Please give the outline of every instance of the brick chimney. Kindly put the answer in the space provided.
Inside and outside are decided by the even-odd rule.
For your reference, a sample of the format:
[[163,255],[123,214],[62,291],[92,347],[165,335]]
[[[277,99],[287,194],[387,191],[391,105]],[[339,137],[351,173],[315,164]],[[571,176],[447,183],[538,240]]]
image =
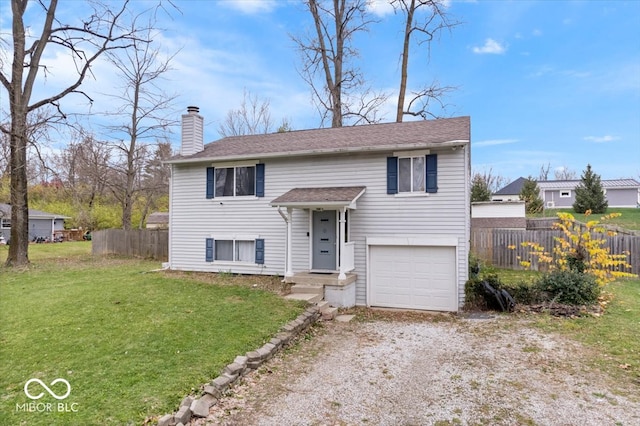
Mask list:
[[203,126],[204,119],[199,113],[199,108],[195,106],[189,106],[187,109],[187,114],[182,114],[182,130],[181,149],[180,154],[186,156],[194,154],[203,150],[204,145]]

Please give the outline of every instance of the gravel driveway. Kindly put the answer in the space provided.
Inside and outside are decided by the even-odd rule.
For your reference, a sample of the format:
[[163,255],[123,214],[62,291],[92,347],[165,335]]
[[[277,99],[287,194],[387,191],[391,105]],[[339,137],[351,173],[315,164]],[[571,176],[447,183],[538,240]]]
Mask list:
[[208,418],[193,420],[192,425],[552,425],[640,425],[640,388],[637,384],[617,382],[588,366],[587,359],[593,355],[588,348],[561,336],[544,334],[529,327],[526,320],[507,317],[477,320],[435,316],[415,321],[329,322],[315,328],[311,336],[267,363],[263,368],[249,375],[212,409]]

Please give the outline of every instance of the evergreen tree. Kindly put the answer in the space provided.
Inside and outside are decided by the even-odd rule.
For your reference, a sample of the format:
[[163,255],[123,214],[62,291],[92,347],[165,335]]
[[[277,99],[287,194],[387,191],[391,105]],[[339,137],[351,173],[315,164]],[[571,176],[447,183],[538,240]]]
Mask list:
[[588,210],[595,214],[601,214],[606,212],[608,205],[601,182],[600,176],[592,171],[590,163],[581,176],[581,181],[575,189],[575,201],[573,205],[573,208],[576,213],[584,213]]
[[532,214],[541,212],[543,209],[543,202],[540,196],[540,190],[536,182],[530,175],[525,181],[521,190],[519,196],[521,200],[525,201],[525,209],[527,214]]
[[489,183],[481,174],[477,173],[473,176],[471,190],[471,202],[476,202],[491,201],[491,191],[489,187]]

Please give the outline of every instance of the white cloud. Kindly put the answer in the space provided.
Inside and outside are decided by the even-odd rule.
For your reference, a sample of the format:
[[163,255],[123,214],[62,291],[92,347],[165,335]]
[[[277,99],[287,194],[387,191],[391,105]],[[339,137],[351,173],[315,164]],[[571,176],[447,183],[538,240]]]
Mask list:
[[368,0],[367,5],[368,11],[379,17],[383,17],[390,14],[394,13],[394,9],[392,5],[389,0]]
[[278,3],[276,0],[229,0],[221,2],[221,4],[245,14],[251,14],[268,13],[272,11],[277,7]]
[[486,140],[477,142],[473,142],[472,145],[474,148],[499,145],[510,144],[518,142],[518,139],[494,139],[490,140]]
[[620,139],[621,138],[614,136],[610,135],[606,135],[604,136],[588,136],[583,138],[585,141],[597,143],[606,143],[615,141]]
[[544,33],[539,29],[534,29],[532,33],[532,35],[537,37],[542,35]]
[[[367,0],[367,8],[369,12],[379,17],[384,17],[394,13],[394,8],[392,4],[392,0]],[[446,8],[450,7],[452,0],[434,0],[442,7]],[[419,8],[416,13],[423,13],[430,10],[429,8]],[[470,2],[475,2],[475,0],[467,0]]]
[[502,54],[506,52],[506,47],[498,42],[490,38],[487,38],[484,45],[480,47],[477,46],[472,49],[474,53],[479,54]]

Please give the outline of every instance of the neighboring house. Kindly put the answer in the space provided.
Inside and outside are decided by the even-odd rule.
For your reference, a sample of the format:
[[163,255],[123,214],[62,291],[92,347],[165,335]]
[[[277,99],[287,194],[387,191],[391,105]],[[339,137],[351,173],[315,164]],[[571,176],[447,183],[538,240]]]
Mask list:
[[296,282],[297,277],[311,273],[332,280],[325,287],[325,299],[337,306],[361,305],[457,312],[464,302],[464,285],[467,279],[470,229],[469,195],[470,179],[470,117],[286,132],[261,135],[228,137],[203,146],[203,117],[191,106],[183,117],[181,154],[168,161],[171,165],[169,237],[169,268],[177,270],[283,275],[288,282]]
[[[611,180],[601,180],[601,182],[609,207],[617,208],[636,207],[640,206],[640,183],[633,179],[613,179]],[[575,200],[575,189],[581,182],[581,180],[555,180],[551,181],[536,181],[540,191],[540,196],[544,203],[545,208],[571,208]],[[492,201],[509,201],[518,200],[520,191],[526,179],[521,177],[493,194]]]
[[[65,216],[29,209],[29,241],[39,237],[53,240],[55,232],[64,230],[64,220],[70,218]],[[0,233],[7,242],[10,238],[11,220],[11,205],[0,203]]]
[[146,222],[146,229],[164,229],[168,228],[169,220],[169,213],[165,212],[154,212],[149,215]]
[[492,198],[491,201],[520,201],[519,195],[527,179],[523,177],[520,177],[506,186],[492,194]]
[[[601,180],[601,184],[610,208],[634,208],[640,206],[640,183],[632,179],[615,179],[611,180]],[[581,182],[581,180],[571,180],[569,181],[542,181],[538,182],[541,197],[544,203],[545,208],[571,208],[575,200],[575,189]]]

